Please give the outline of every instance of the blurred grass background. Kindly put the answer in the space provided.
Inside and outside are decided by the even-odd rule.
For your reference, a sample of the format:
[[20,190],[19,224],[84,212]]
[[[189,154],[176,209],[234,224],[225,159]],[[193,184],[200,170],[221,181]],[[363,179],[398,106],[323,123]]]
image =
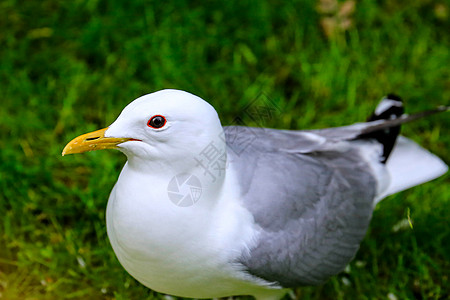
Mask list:
[[[449,2],[441,0],[381,1],[360,0],[355,3],[329,1],[175,1],[171,2],[99,0],[58,1],[54,0],[31,1],[1,0],[0,8],[0,299],[154,299],[162,296],[145,288],[129,276],[118,263],[107,239],[105,224],[105,209],[108,195],[126,159],[117,151],[104,151],[66,157],[60,157],[61,149],[74,136],[109,125],[125,105],[138,96],[164,88],[175,88],[189,91],[207,100],[216,107],[225,126],[241,115],[242,109],[262,92],[281,107],[282,116],[267,121],[266,127],[304,129],[337,126],[364,120],[385,93],[394,92],[405,98],[408,113],[450,103]],[[297,297],[303,299],[449,299],[450,245],[449,208],[450,191],[448,174],[439,179],[390,197],[378,206],[369,231],[356,258],[345,271],[322,286],[297,289]],[[449,113],[405,125],[403,134],[417,141],[450,163]],[[406,222],[409,213],[414,229]]]

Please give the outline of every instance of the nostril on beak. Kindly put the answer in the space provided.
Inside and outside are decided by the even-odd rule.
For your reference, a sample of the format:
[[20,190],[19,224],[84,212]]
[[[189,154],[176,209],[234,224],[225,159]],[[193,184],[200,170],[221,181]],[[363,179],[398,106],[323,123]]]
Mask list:
[[101,137],[93,137],[89,138],[86,138],[85,141],[90,141],[99,139]]

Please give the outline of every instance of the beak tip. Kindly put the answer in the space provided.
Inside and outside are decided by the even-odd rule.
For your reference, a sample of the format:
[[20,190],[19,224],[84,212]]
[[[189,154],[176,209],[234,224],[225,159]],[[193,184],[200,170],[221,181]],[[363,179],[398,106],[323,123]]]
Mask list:
[[74,153],[72,150],[73,150],[72,142],[69,143],[64,147],[62,151],[61,156],[64,156]]
[[117,138],[105,137],[104,134],[108,127],[103,129],[81,135],[75,138],[68,143],[63,149],[61,155],[64,156],[71,154],[81,153],[90,151],[106,149],[112,149],[116,148],[118,144],[131,140],[130,138]]
[[68,153],[69,150],[67,146],[68,145],[66,145],[63,150],[61,154],[61,156],[64,156],[70,153]]

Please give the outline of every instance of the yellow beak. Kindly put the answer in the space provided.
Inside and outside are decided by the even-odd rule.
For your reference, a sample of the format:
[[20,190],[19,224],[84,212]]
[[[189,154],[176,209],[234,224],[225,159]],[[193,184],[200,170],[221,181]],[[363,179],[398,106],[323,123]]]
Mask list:
[[62,152],[62,156],[69,154],[80,153],[97,150],[108,149],[112,149],[117,148],[117,144],[136,139],[128,138],[118,138],[106,137],[104,136],[105,132],[108,128],[104,128],[96,131],[84,134],[75,138],[67,144],[64,148]]

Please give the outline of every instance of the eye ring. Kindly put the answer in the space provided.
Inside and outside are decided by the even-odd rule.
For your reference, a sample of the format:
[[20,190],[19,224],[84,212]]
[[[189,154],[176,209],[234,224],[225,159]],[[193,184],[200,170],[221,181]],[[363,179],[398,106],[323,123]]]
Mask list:
[[165,117],[161,115],[155,115],[151,117],[147,123],[147,127],[148,126],[155,129],[159,129],[163,127],[164,127],[167,122]]

